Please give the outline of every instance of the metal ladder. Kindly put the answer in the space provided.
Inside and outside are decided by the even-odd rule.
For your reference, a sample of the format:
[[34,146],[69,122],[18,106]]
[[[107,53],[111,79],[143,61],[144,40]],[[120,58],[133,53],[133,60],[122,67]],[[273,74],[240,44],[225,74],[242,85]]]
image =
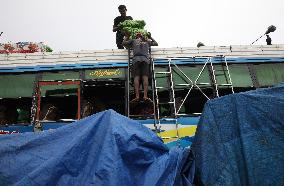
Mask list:
[[[156,71],[155,68],[154,62],[152,62],[152,72],[153,70],[152,80],[154,85],[155,97],[154,105],[155,109],[155,121],[154,123],[157,134],[161,132],[161,121],[163,121],[167,123],[168,124],[175,124],[176,136],[166,137],[161,137],[164,139],[176,138],[178,139],[180,138],[179,131],[179,125],[177,119],[177,113],[175,95],[172,69],[171,64],[171,59],[168,59],[167,64],[166,71]],[[169,105],[170,114],[170,118],[161,118],[160,109],[160,105]],[[163,102],[160,101],[159,96],[159,90],[161,90],[162,89],[166,89],[169,93],[169,99]],[[167,78],[167,83],[166,87],[159,86],[157,82],[158,77],[159,78]]]
[[[215,70],[212,59],[211,57],[209,61],[210,63],[209,69],[208,67],[211,83],[213,87],[214,93],[213,91],[214,97],[220,97],[219,88],[220,87],[230,87],[232,93],[234,93],[234,88],[233,86],[231,77],[228,65],[227,60],[225,56],[217,56],[220,57],[222,61],[221,66],[222,64],[222,69],[220,70]],[[227,83],[218,83],[217,78],[219,76],[224,77],[226,82]]]
[[[189,96],[193,88],[197,88],[204,96],[208,100],[212,99],[211,98],[211,97],[205,94],[205,93],[202,89],[202,87],[211,87],[213,90],[213,98],[216,97],[220,97],[219,91],[219,87],[222,86],[227,86],[231,87],[231,90],[233,94],[234,92],[234,88],[232,82],[230,73],[227,61],[225,56],[216,56],[222,59],[222,70],[215,70],[213,64],[212,57],[204,56],[205,57],[200,56],[201,58],[205,58],[205,62],[202,67],[198,75],[195,79],[195,80],[187,76],[183,71],[177,64],[173,63],[175,67],[175,72],[177,73],[179,72],[185,79],[185,83],[183,83],[175,84],[176,87],[183,87],[188,88],[188,90],[180,106],[178,106],[176,114],[178,116],[180,116],[185,115],[180,113],[180,111],[185,102]],[[199,80],[201,76],[204,72],[206,68],[208,69],[210,78],[210,82],[199,82]],[[224,76],[226,80],[226,83],[220,84],[218,82],[216,76]]]
[[128,66],[126,76],[126,92],[125,107],[127,117],[131,116],[130,115],[130,108],[129,110],[130,104],[129,106],[130,98],[130,69],[132,57],[131,54],[131,50],[129,47],[128,52]]

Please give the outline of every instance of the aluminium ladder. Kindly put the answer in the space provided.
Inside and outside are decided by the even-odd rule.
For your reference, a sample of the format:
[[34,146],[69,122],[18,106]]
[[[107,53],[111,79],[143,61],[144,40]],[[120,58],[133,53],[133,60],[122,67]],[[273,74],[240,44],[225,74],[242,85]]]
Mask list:
[[[205,58],[205,62],[202,67],[198,75],[195,79],[195,80],[192,79],[186,74],[183,71],[177,64],[173,63],[175,67],[175,73],[180,73],[185,79],[185,83],[183,83],[175,84],[176,87],[183,87],[188,88],[188,92],[186,94],[181,104],[177,108],[177,116],[180,116],[185,115],[180,113],[180,110],[183,105],[188,98],[193,88],[197,88],[206,98],[208,100],[212,99],[211,98],[211,97],[205,94],[205,92],[201,89],[207,87],[212,88],[213,92],[213,98],[216,97],[220,97],[219,88],[223,86],[224,87],[230,87],[232,93],[234,93],[234,89],[226,57],[224,56],[218,56],[212,58],[222,58],[221,59],[222,70],[215,70],[214,64],[211,57],[204,57],[200,56],[200,58]],[[210,82],[199,82],[200,76],[204,73],[206,68],[208,69],[209,76],[210,78]],[[223,76],[226,82],[227,83],[219,83],[219,81],[216,77]]]
[[[172,69],[171,64],[171,59],[168,59],[166,68],[162,71],[156,71],[155,68],[154,62],[152,62],[152,66],[153,76],[152,78],[154,86],[155,94],[155,99],[154,103],[155,109],[155,128],[157,133],[161,133],[161,122],[166,122],[164,123],[175,125],[176,134],[175,136],[167,137],[161,137],[165,139],[175,138],[179,139],[179,125],[177,119],[177,113],[175,96],[174,85]],[[168,105],[170,111],[169,118],[161,118],[161,113],[160,109],[162,105]],[[168,100],[165,100],[161,101],[160,98],[159,94],[159,90],[164,90],[168,91],[169,96]],[[166,79],[167,83],[166,83],[165,87],[157,85],[159,84],[157,80],[157,79],[161,78]]]
[[[222,69],[220,69],[216,70],[213,64],[212,58],[210,58],[209,62],[210,64],[208,69],[212,86],[214,91],[213,92],[214,97],[220,97],[219,88],[220,87],[228,87],[230,88],[232,93],[234,93],[234,89],[228,65],[227,60],[225,56],[217,56],[221,58],[221,65]],[[216,77],[224,77],[225,81],[225,83],[219,83],[217,79],[219,79]]]

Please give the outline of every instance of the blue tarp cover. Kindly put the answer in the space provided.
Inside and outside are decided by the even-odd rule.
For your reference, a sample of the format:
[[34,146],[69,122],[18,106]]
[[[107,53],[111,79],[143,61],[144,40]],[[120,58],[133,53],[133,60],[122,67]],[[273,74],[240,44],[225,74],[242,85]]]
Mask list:
[[278,186],[284,186],[284,83],[276,87],[235,94],[208,101],[205,106],[200,120],[192,147],[192,152],[194,156],[196,169],[196,178],[200,185],[246,185],[265,186],[269,185]]
[[0,136],[0,185],[105,185],[118,185],[122,186],[131,185],[191,185],[193,172],[186,162],[190,162],[188,149],[176,148],[169,150],[159,137],[149,129],[137,122],[118,114],[112,110],[107,110],[61,128],[37,133],[27,133],[7,135]]

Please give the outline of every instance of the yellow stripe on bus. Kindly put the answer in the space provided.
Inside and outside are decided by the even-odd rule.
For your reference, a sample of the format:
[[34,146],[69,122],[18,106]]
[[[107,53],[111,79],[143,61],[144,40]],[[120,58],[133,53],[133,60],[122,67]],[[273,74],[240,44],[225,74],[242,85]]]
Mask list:
[[[177,137],[177,130],[173,129],[175,130],[170,130],[162,132],[158,134],[163,139],[164,143],[166,143],[170,142],[175,141],[177,140],[176,135]],[[180,138],[188,136],[194,136],[196,131],[197,125],[192,125],[188,127],[180,128],[178,129],[179,137]]]

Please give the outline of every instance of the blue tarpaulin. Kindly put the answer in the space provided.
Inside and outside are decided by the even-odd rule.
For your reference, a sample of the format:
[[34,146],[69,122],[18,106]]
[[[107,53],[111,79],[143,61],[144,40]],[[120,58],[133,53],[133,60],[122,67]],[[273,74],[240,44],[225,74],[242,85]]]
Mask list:
[[216,99],[207,102],[198,125],[197,132],[190,150],[176,147],[169,150],[159,137],[149,129],[137,122],[123,116],[112,110],[105,111],[60,128],[37,133],[25,133],[0,136],[0,185],[140,185],[192,185],[193,179],[200,185],[284,185],[284,84],[275,87],[231,95]]
[[284,84],[272,88],[262,89],[231,95],[208,101],[205,106],[200,120],[197,129],[194,141],[191,147],[195,162],[196,179],[200,185],[243,185],[268,186],[266,185],[280,186],[284,186]]
[[189,165],[189,150],[181,148],[173,148],[169,150],[159,137],[149,129],[141,124],[119,114],[112,110],[107,110],[74,123],[54,130],[50,130],[37,133],[25,133],[0,136],[0,185],[105,185],[143,185],[147,186],[152,185],[191,185],[192,179],[194,172]]

